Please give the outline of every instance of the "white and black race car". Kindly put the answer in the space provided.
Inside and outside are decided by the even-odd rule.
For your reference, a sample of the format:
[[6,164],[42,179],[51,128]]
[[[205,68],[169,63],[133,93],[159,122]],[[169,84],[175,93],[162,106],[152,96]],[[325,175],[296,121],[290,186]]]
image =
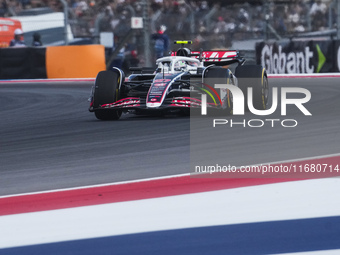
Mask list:
[[[232,94],[228,89],[216,88],[215,84],[227,84],[237,86],[242,90],[243,94],[247,96],[247,87],[253,87],[253,107],[260,110],[266,109],[268,101],[268,81],[266,71],[262,66],[254,65],[244,65],[245,59],[239,56],[239,52],[234,50],[222,51],[208,51],[192,52],[183,46],[170,56],[159,58],[156,62],[157,69],[143,68],[130,68],[132,74],[126,78],[123,71],[117,68],[99,72],[96,78],[91,97],[89,111],[94,112],[97,119],[104,120],[118,120],[123,111],[150,113],[155,111],[162,112],[188,112],[189,109],[202,107],[202,95],[206,95],[206,106],[221,111],[227,115],[232,114],[233,104]],[[233,74],[228,66],[234,63],[238,65]],[[190,44],[192,41],[175,41],[175,44]]]

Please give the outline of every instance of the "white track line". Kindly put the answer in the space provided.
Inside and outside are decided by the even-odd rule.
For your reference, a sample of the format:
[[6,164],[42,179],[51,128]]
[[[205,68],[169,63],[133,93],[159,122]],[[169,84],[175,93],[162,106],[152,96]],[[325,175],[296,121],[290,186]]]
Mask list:
[[268,78],[338,78],[340,77],[340,73],[313,73],[309,74],[304,73],[300,74],[268,74]]
[[[58,189],[44,191],[32,192],[16,194],[1,196],[0,195],[0,199],[3,198],[22,196],[40,194],[68,191],[75,190],[91,188],[102,187],[117,185],[128,184],[143,182],[168,179],[180,177],[190,176],[192,173],[188,173],[184,174],[172,175],[158,177],[148,178],[133,180],[117,182],[101,184],[74,187],[70,188]],[[334,154],[330,154],[317,156],[309,157],[294,159],[280,161],[263,163],[257,164],[255,165],[269,165],[293,162],[297,162],[302,161],[319,159],[331,157],[335,157],[340,156],[340,153],[336,153]]]
[[78,82],[91,81],[95,81],[95,78],[56,78],[52,79],[16,79],[4,80],[0,80],[0,84],[5,83],[42,83],[61,82]]
[[336,203],[340,198],[340,179],[328,178],[329,179],[307,180],[254,186],[223,190],[139,200],[80,207],[1,216],[0,221],[1,230],[3,234],[0,240],[0,249],[4,248],[74,240],[158,231],[237,224],[318,218],[323,217],[331,217],[340,215],[340,203]]
[[312,251],[304,252],[288,253],[280,253],[280,255],[339,255],[340,253],[340,249],[335,249],[337,250],[328,250]]

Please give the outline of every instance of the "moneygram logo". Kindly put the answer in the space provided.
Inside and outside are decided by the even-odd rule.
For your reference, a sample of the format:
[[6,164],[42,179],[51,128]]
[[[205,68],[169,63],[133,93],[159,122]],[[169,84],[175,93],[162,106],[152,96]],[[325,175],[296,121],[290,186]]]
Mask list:
[[[306,116],[310,116],[312,115],[303,104],[309,102],[311,98],[311,94],[309,90],[303,88],[291,87],[281,87],[281,116],[287,116],[287,105],[294,105]],[[232,127],[238,125],[253,127],[262,127],[268,122],[273,128],[276,122],[280,122],[281,126],[286,127],[294,127],[298,124],[297,120],[293,119],[268,119],[270,118],[264,120],[260,119],[251,119],[247,121],[245,119],[241,122],[233,122],[233,120],[221,119],[213,119],[213,127],[216,127],[218,125],[224,125],[228,124]],[[225,84],[215,84],[215,88],[224,89],[229,90],[232,95],[233,101],[233,115],[245,115],[245,97],[241,89],[235,85]],[[247,89],[248,96],[247,99],[247,106],[250,112],[258,116],[268,116],[272,114],[277,110],[278,104],[278,88],[273,86],[272,93],[272,104],[269,109],[261,110],[255,109],[253,102],[253,88],[249,87]],[[206,94],[202,94],[201,97],[202,101],[201,106],[201,115],[207,115],[207,98]],[[288,93],[300,94],[304,96],[301,98],[293,99],[287,98]]]

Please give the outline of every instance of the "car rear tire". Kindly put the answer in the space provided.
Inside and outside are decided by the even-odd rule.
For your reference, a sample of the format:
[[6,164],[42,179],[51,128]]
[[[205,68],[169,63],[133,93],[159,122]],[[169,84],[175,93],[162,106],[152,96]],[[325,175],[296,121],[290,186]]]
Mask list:
[[250,87],[253,89],[253,105],[255,109],[260,110],[264,110],[267,108],[269,92],[269,88],[267,76],[265,69],[261,66],[257,65],[246,65],[242,66],[238,66],[235,70],[235,75],[238,80],[238,86],[242,91],[244,95],[245,99],[245,109],[248,110],[248,103],[247,105],[248,95],[247,88]]
[[[115,70],[114,71],[108,70],[110,71],[103,71],[99,72],[96,78],[95,85],[93,105],[94,109],[99,107],[104,104],[114,103],[118,100],[119,92],[119,79],[121,79],[119,72]],[[118,109],[98,109],[94,111],[94,112],[97,119],[102,120],[118,120],[123,112]]]
[[[216,84],[232,84],[232,79],[230,70],[221,67],[215,66],[206,69],[204,76],[204,83],[214,88],[215,83]],[[224,98],[221,98],[222,102],[224,102],[223,109],[224,107],[223,113],[227,115],[233,114],[232,113],[233,105],[231,93],[227,89],[227,93]],[[220,92],[221,89],[216,89],[217,92]],[[217,103],[219,101],[217,97],[216,98]],[[214,96],[216,95],[212,93],[213,97]],[[209,99],[209,94],[208,97]]]

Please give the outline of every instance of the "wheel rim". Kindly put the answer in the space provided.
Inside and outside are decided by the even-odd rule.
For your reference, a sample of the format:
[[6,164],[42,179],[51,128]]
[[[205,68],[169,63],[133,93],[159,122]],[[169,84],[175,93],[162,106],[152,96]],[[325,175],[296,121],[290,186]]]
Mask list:
[[268,103],[269,90],[268,81],[266,77],[265,76],[264,78],[263,87],[264,103],[266,106]]

